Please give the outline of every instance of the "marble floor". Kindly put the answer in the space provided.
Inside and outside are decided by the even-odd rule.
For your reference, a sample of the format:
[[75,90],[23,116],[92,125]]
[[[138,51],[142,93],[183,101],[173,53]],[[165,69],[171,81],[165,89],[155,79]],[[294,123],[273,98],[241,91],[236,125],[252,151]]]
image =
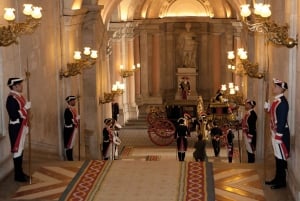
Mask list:
[[[207,154],[209,157],[209,161],[213,163],[214,170],[215,190],[215,201],[290,201],[294,201],[288,188],[273,190],[264,185],[264,164],[260,163],[250,164],[240,163],[239,158],[235,156],[232,164],[227,163],[226,150],[222,149],[219,157],[214,157],[211,147],[207,146]],[[68,184],[80,167],[83,161],[66,162],[60,160],[54,156],[50,156],[45,153],[38,152],[32,155],[32,172],[33,177],[31,185],[14,182],[12,173],[0,183],[0,200],[6,201],[27,200],[40,201],[57,200]],[[131,140],[148,142],[142,144],[134,143],[130,143],[130,146],[135,145],[134,151],[127,156],[123,156],[122,160],[145,160],[150,156],[155,156],[156,160],[176,160],[176,154],[172,145],[166,147],[156,146],[151,144],[145,139],[138,140],[141,136],[134,136],[134,133],[129,136],[123,136],[123,142],[126,146]],[[187,154],[186,160],[192,160],[192,154],[193,148],[189,148]],[[28,166],[27,162],[25,159],[24,170]],[[20,189],[25,189],[25,191],[20,191]]]

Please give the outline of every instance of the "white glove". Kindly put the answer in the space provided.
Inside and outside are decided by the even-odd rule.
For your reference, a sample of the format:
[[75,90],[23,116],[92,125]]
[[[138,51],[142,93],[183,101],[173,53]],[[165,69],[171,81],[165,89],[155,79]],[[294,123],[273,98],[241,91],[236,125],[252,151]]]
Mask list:
[[27,101],[24,107],[27,111],[28,110],[31,108],[31,102],[28,101],[28,103]]
[[77,115],[76,118],[77,121],[80,120],[80,115]]
[[277,144],[281,144],[282,142],[282,138],[283,134],[279,133],[276,133],[274,139],[275,143]]
[[264,109],[269,110],[270,108],[270,104],[267,102],[265,102],[264,105]]
[[118,136],[114,136],[113,139],[114,144],[119,145],[121,144],[121,141],[119,137]]

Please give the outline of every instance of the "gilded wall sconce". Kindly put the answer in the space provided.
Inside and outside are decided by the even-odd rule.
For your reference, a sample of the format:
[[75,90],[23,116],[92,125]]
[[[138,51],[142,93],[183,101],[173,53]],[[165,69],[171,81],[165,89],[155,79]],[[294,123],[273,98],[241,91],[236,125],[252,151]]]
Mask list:
[[118,96],[123,94],[124,92],[125,86],[124,84],[119,82],[118,80],[116,83],[117,84],[114,84],[110,93],[104,92],[104,94],[103,99],[99,98],[99,104],[103,104],[112,102],[113,101],[115,96]]
[[240,105],[243,104],[243,96],[241,92],[240,91],[239,86],[235,85],[235,84],[231,82],[227,84],[229,85],[223,84],[221,85],[222,99],[221,101],[224,102],[230,102],[235,103]]
[[67,77],[74,76],[80,74],[81,74],[82,70],[92,67],[96,62],[98,55],[96,50],[91,50],[91,48],[90,47],[86,47],[84,48],[83,57],[81,56],[81,52],[79,51],[74,51],[74,55],[73,57],[75,61],[76,62],[68,63],[67,64],[67,70],[65,70],[65,71],[61,69],[60,74],[60,79],[64,78],[62,77]]
[[253,14],[251,11],[250,6],[251,5],[247,4],[241,6],[241,11],[240,13],[242,17],[242,21],[247,27],[249,31],[264,33],[269,41],[276,45],[280,45],[285,46],[289,48],[293,48],[293,47],[298,45],[298,38],[294,39],[289,37],[289,35],[288,31],[289,27],[288,24],[281,26],[270,20],[271,13],[270,6],[269,4],[257,3],[255,3],[254,5]]
[[126,78],[132,76],[136,70],[140,69],[140,64],[138,63],[137,65],[133,65],[131,69],[126,69],[125,70],[124,65],[120,65],[120,75],[122,78]]
[[[265,76],[264,73],[260,72],[259,71],[259,67],[258,63],[253,63],[248,60],[247,51],[246,51],[242,48],[238,48],[238,50],[237,54],[239,58],[239,61],[234,60],[236,59],[234,52],[235,51],[228,51],[228,56],[227,54],[228,62],[228,69],[229,69],[235,72],[240,72],[240,68],[242,68],[242,72],[241,73],[245,74],[252,78],[256,78],[260,79],[264,77]],[[240,64],[239,62],[240,60]],[[237,64],[237,68],[236,66]]]
[[14,43],[18,45],[18,38],[22,35],[29,34],[33,33],[40,23],[40,19],[42,18],[42,14],[41,12],[42,8],[40,7],[33,6],[32,4],[24,4],[23,14],[27,17],[26,18],[25,22],[15,22],[15,13],[14,15],[15,9],[13,8],[5,8],[4,19],[8,22],[8,26],[1,26],[0,29],[0,46],[8,46]]

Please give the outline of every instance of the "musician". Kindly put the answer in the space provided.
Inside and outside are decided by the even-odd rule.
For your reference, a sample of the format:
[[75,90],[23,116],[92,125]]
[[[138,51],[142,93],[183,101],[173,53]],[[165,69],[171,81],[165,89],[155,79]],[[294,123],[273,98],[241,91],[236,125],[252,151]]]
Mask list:
[[31,102],[26,101],[25,97],[22,95],[23,89],[23,78],[9,78],[7,84],[10,89],[7,99],[6,104],[6,108],[8,113],[9,119],[9,123],[8,128],[9,136],[11,147],[11,152],[13,153],[14,171],[14,177],[15,181],[22,182],[26,182],[29,180],[29,176],[24,173],[22,168],[23,164],[23,153],[25,142],[25,140],[29,130],[28,125],[29,116],[28,115],[28,111],[31,107]]

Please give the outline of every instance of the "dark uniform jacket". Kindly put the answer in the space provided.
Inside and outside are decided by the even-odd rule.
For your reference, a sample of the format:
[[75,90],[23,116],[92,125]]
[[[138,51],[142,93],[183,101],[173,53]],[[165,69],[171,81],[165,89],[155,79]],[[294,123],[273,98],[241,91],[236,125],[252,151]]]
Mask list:
[[65,123],[64,128],[64,147],[68,149],[72,148],[73,145],[72,142],[73,141],[75,137],[74,132],[75,130],[78,126],[77,113],[74,107],[68,106],[65,110],[64,115],[64,119]]
[[250,150],[251,154],[256,148],[256,141],[257,135],[256,126],[257,116],[256,112],[252,109],[248,111],[247,112],[244,117],[242,123],[242,127],[243,133],[245,138],[250,139],[245,141],[247,143],[249,143],[252,150]]
[[187,138],[189,135],[190,134],[187,126],[183,124],[180,124],[177,128],[175,134],[175,138],[177,138],[177,145],[178,151],[186,151],[187,149]]
[[272,143],[275,157],[285,160],[289,157],[290,147],[290,133],[288,124],[287,119],[288,117],[289,105],[286,98],[283,94],[281,94],[277,96],[276,95],[275,99],[272,104],[270,110],[271,115],[270,120],[270,127],[272,135]]
[[28,116],[27,111],[25,108],[26,99],[19,93],[14,91],[11,91],[8,96],[7,99],[6,103],[6,107],[9,117],[9,124],[8,128],[11,145],[11,152],[14,153],[19,151],[20,145],[21,136],[25,127],[27,127],[28,120]]

